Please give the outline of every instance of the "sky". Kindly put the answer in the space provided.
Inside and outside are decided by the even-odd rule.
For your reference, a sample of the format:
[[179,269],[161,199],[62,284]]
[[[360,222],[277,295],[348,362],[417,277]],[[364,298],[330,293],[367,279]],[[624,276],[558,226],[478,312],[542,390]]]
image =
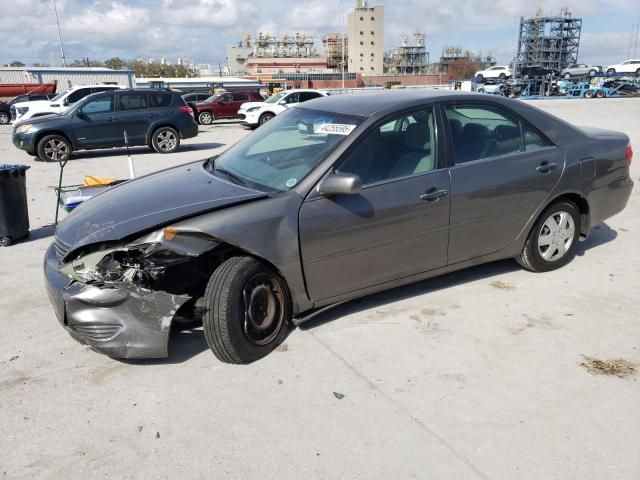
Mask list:
[[[240,40],[242,32],[248,32],[254,36],[259,32],[282,34],[287,33],[305,32],[315,37],[319,51],[322,33],[344,31],[346,22],[345,12],[353,8],[356,0],[281,0],[268,2],[257,0],[57,0],[65,52],[68,62],[86,57],[103,60],[115,56],[127,59],[164,57],[174,62],[179,57],[186,57],[198,63],[224,64],[227,46]],[[424,32],[432,61],[437,61],[444,46],[455,45],[487,55],[490,51],[500,63],[509,63],[516,52],[519,20],[520,16],[532,16],[539,8],[546,14],[558,15],[560,7],[568,7],[574,16],[584,19],[579,61],[606,66],[628,58],[632,26],[640,21],[640,0],[544,0],[538,1],[516,0],[370,0],[368,5],[383,5],[385,9],[385,50],[401,44],[401,35]],[[52,0],[0,0],[2,14],[0,18],[0,64],[18,60],[28,64],[47,63],[53,66],[61,64],[57,32]]]

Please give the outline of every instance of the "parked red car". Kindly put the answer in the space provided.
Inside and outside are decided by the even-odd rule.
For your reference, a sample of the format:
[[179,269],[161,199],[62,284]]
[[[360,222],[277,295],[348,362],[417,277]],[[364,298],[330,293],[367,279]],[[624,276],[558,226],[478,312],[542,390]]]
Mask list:
[[211,96],[206,101],[195,104],[196,110],[194,113],[199,123],[205,125],[211,124],[214,120],[221,119],[232,119],[237,117],[237,112],[242,104],[248,102],[261,102],[265,100],[258,92],[252,91],[240,91],[238,92],[225,92]]

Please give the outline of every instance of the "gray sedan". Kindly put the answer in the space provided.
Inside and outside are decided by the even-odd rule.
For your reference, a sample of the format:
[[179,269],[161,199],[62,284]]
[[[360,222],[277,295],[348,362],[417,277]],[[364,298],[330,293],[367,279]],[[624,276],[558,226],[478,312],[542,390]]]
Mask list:
[[58,226],[55,241],[47,252],[44,266],[50,298],[59,321],[75,339],[115,358],[147,358],[167,356],[170,328],[202,323],[210,349],[222,362],[248,363],[267,355],[284,339],[290,329],[320,310],[341,302],[485,262],[513,257],[525,268],[538,273],[557,269],[573,259],[577,242],[588,235],[590,228],[624,209],[634,184],[628,176],[632,153],[627,135],[610,131],[580,129],[519,101],[484,95],[443,92],[406,91],[334,96],[304,103],[275,118],[218,157],[179,166],[121,184],[83,204]]

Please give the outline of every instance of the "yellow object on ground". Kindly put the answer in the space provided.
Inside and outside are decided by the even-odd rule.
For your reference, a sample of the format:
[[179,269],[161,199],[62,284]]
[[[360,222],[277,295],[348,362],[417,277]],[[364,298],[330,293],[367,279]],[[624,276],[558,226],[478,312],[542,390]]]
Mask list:
[[108,185],[116,181],[117,179],[112,177],[90,176],[84,176],[84,186]]

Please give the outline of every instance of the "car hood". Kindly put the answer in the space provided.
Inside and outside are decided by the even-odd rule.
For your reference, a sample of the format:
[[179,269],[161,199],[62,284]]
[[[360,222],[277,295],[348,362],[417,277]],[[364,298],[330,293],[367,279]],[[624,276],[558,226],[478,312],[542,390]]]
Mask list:
[[50,106],[50,102],[45,100],[37,100],[39,101],[22,102],[16,103],[12,105],[16,108],[27,107],[30,109],[36,109]]
[[83,203],[58,225],[56,232],[56,239],[62,241],[71,251],[90,244],[117,241],[198,214],[267,197],[266,193],[246,188],[223,180],[209,173],[204,167],[205,161],[199,161],[168,169],[117,185]]
[[266,103],[264,102],[246,102],[241,105],[240,110],[246,110],[253,107],[261,107],[266,105]]

